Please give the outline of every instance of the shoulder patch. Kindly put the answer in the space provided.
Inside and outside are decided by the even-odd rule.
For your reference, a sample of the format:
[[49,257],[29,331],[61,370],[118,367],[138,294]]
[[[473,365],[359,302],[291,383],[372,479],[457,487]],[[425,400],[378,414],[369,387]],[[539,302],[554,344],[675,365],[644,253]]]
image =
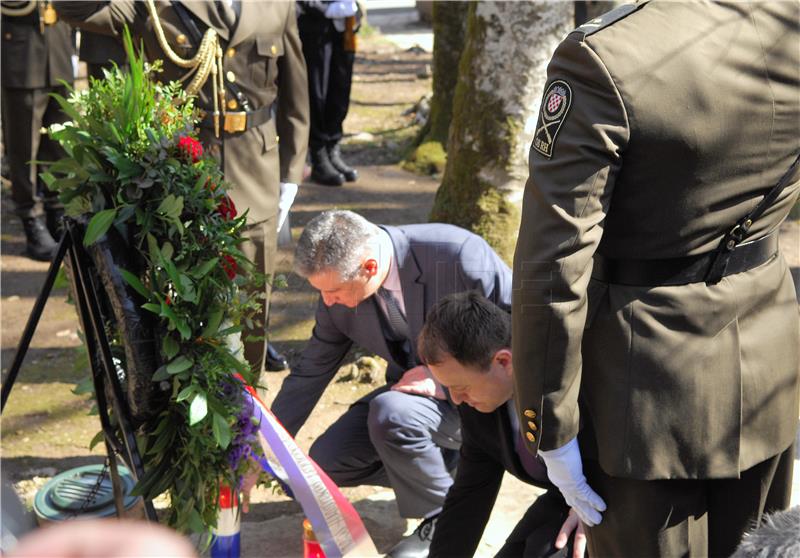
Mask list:
[[549,84],[543,96],[532,145],[535,150],[548,158],[552,156],[555,142],[561,127],[566,118],[572,103],[572,91],[570,85],[562,80],[555,80]]
[[635,4],[625,4],[617,7],[587,22],[575,29],[572,33],[578,34],[583,38],[591,35],[602,29],[611,25],[614,23],[623,19],[643,6],[647,2],[638,2]]

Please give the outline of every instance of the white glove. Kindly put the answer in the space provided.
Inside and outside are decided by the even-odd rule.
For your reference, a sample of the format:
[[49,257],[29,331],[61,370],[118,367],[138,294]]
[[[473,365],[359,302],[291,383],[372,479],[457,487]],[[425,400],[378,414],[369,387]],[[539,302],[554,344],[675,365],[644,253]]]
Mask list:
[[325,17],[331,19],[344,18],[356,15],[357,9],[356,2],[352,1],[335,1],[330,3],[325,11]]
[[542,456],[545,463],[550,481],[558,487],[568,505],[574,509],[583,523],[590,527],[598,524],[603,520],[600,512],[605,511],[606,505],[602,498],[589,487],[583,474],[581,456],[577,438],[573,438],[570,442],[559,448],[548,451],[539,450],[538,454]]
[[279,210],[277,226],[277,231],[280,231],[292,205],[298,190],[297,184],[285,182],[280,182],[280,195],[278,203],[278,210]]

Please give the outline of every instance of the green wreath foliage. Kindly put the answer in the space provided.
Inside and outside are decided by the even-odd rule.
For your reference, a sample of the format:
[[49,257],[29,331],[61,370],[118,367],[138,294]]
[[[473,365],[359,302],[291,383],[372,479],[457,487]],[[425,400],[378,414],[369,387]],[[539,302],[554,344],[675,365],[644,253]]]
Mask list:
[[244,325],[253,328],[252,317],[260,306],[261,278],[239,248],[247,215],[237,215],[217,161],[204,155],[195,134],[196,110],[177,82],[165,84],[156,81],[161,61],[148,65],[134,50],[129,33],[125,36],[130,70],[114,69],[82,91],[70,90],[69,98],[55,97],[72,122],[50,127],[49,134],[65,149],[67,156],[51,165],[43,177],[51,189],[57,190],[69,216],[90,216],[83,241],[87,247],[114,227],[146,263],[141,270],[119,270],[126,282],[145,300],[141,308],[156,315],[160,326],[160,357],[163,364],[152,377],[170,397],[163,411],[141,428],[145,474],[134,490],[150,500],[167,491],[172,502],[168,522],[179,531],[209,533],[217,519],[220,482],[237,487],[248,466],[248,454],[259,452],[251,410],[243,405],[239,375],[250,385],[254,378],[242,355],[240,336]]

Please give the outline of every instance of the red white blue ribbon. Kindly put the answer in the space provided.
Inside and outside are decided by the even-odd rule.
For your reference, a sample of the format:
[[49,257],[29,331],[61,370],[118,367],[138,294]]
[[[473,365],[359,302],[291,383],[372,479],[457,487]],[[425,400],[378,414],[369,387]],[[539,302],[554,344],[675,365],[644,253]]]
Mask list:
[[251,387],[244,386],[245,396],[253,402],[253,415],[259,423],[259,440],[264,451],[266,464],[262,462],[262,467],[283,485],[289,488],[289,492],[301,506],[312,526],[316,537],[323,549],[327,558],[377,556],[378,552],[357,512],[335,484],[316,463],[305,454]]

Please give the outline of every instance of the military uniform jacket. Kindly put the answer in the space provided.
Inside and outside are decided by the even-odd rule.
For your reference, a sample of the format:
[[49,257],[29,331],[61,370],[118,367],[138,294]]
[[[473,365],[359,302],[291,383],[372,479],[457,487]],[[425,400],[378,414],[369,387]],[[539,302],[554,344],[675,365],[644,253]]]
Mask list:
[[[609,258],[647,259],[680,257],[711,252],[735,222],[753,208],[788,169],[800,150],[800,4],[794,2],[730,3],[653,1],[594,20],[569,35],[557,48],[548,67],[547,83],[530,156],[530,171],[514,264],[513,348],[516,391],[522,425],[533,415],[538,431],[530,431],[530,451],[560,447],[584,429],[580,439],[583,457],[597,458],[607,475],[643,479],[731,477],[789,447],[796,432],[798,404],[798,307],[790,271],[781,255],[752,270],[728,276],[712,287],[702,282],[679,286],[632,287],[590,280],[595,251]],[[788,185],[775,203],[753,226],[749,239],[761,238],[778,228],[798,196],[799,182]]]
[[[218,158],[224,148],[224,175],[236,187],[231,194],[240,211],[249,208],[249,222],[260,222],[276,216],[280,181],[300,183],[307,150],[309,117],[306,68],[297,28],[294,4],[290,2],[241,2],[236,25],[232,30],[223,22],[213,1],[182,2],[202,33],[209,27],[218,32],[224,53],[224,71],[227,79],[234,81],[255,110],[274,104],[276,116],[260,126],[245,131],[224,134],[224,142],[215,139],[213,129],[201,128],[201,141]],[[164,60],[163,80],[180,79],[187,71],[171,63],[159,45],[146,4],[132,0],[112,0],[108,2],[55,2],[59,13],[81,28],[94,32],[121,36],[125,24],[144,40],[147,58]],[[173,51],[184,58],[192,58],[198,46],[169,2],[157,2],[156,6],[165,36]],[[210,77],[199,94],[198,106],[209,111],[213,110],[212,85]],[[229,101],[233,96],[226,92]]]
[[[70,26],[62,22],[44,26],[44,33],[41,32],[38,11],[34,10],[31,14],[24,16],[2,16],[2,49],[0,49],[0,74],[3,88],[35,89],[61,86],[61,80],[73,83],[73,69],[70,56],[74,53]],[[3,2],[3,6],[19,7],[20,2]]]

